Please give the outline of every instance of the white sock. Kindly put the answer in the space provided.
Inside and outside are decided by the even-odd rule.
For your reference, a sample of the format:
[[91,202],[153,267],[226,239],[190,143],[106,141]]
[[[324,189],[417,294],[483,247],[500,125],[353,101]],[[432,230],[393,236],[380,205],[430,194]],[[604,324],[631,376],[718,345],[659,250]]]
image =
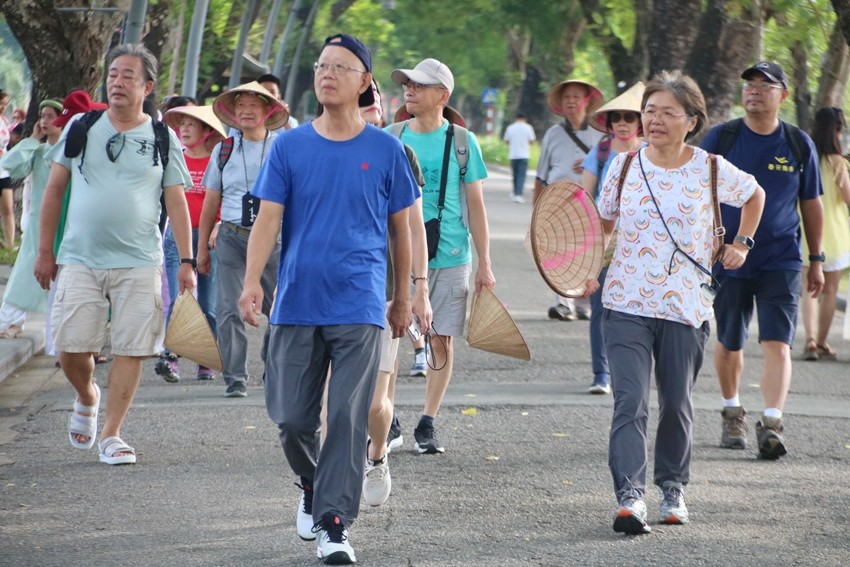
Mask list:
[[782,418],[782,411],[777,408],[766,408],[763,413],[764,417],[767,417],[779,419]]
[[740,407],[740,402],[738,393],[733,398],[727,399],[723,398],[723,408],[732,407]]

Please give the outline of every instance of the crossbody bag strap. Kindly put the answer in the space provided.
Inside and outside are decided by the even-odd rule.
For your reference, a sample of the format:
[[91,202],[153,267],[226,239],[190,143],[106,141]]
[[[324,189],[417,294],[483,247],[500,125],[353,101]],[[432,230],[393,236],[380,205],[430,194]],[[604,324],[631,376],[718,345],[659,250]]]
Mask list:
[[616,202],[619,206],[620,197],[627,175],[629,169],[636,155],[636,151],[629,151],[626,155],[620,174],[617,185]]
[[446,140],[442,166],[440,186],[440,191],[438,201],[438,220],[441,220],[442,214],[444,207],[448,173],[450,152],[452,151],[452,143],[454,132],[453,125],[449,123],[446,135]]
[[714,216],[714,225],[713,236],[717,239],[714,262],[718,260],[722,252],[726,230],[722,223],[722,219],[718,195],[717,178],[717,171],[718,167],[717,160],[717,156],[713,154],[709,156],[709,164],[710,184],[712,201]]
[[589,153],[590,149],[576,134],[566,123],[567,122],[562,122],[561,124],[563,128],[568,135],[574,142],[577,146],[581,148],[585,154]]

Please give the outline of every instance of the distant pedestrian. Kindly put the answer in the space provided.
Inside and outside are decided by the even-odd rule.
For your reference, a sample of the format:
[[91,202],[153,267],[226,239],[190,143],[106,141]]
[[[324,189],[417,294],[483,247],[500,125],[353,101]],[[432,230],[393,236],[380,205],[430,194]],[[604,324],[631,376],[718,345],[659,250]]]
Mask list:
[[509,158],[511,162],[513,178],[513,188],[512,201],[519,203],[524,203],[523,194],[530,154],[530,145],[536,141],[534,129],[528,122],[526,116],[522,113],[517,113],[515,121],[507,127],[503,139],[509,145]]
[[[0,220],[3,230],[3,240],[0,240],[0,248],[11,248],[15,247],[16,225],[14,213],[14,186],[8,171],[0,169]],[[6,153],[11,137],[11,126],[4,116],[11,98],[9,93],[0,88],[0,158]]]

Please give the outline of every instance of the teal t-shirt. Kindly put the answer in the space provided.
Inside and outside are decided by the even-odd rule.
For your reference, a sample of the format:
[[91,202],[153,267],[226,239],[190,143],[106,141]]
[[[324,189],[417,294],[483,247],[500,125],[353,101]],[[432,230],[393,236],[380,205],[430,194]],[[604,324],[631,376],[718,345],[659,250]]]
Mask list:
[[[449,166],[444,207],[441,223],[441,235],[437,256],[429,262],[429,269],[447,268],[471,263],[472,258],[470,246],[469,230],[463,223],[462,208],[460,194],[460,170],[453,148],[449,157]],[[406,127],[402,133],[401,140],[413,149],[419,161],[425,184],[423,188],[423,214],[426,222],[438,216],[438,205],[446,135],[449,123],[447,121],[435,131],[427,133],[417,133]],[[468,140],[469,150],[469,158],[465,180],[467,184],[486,178],[487,173],[479,144],[473,133],[469,132]]]

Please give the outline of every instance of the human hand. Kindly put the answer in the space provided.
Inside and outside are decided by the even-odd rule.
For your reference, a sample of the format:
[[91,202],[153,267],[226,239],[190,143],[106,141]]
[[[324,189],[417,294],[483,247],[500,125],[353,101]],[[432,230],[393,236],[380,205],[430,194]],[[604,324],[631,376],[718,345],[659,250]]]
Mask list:
[[258,316],[260,315],[264,297],[262,287],[258,281],[256,282],[246,282],[239,300],[240,313],[243,320],[250,325],[255,327],[259,327],[259,320]]

